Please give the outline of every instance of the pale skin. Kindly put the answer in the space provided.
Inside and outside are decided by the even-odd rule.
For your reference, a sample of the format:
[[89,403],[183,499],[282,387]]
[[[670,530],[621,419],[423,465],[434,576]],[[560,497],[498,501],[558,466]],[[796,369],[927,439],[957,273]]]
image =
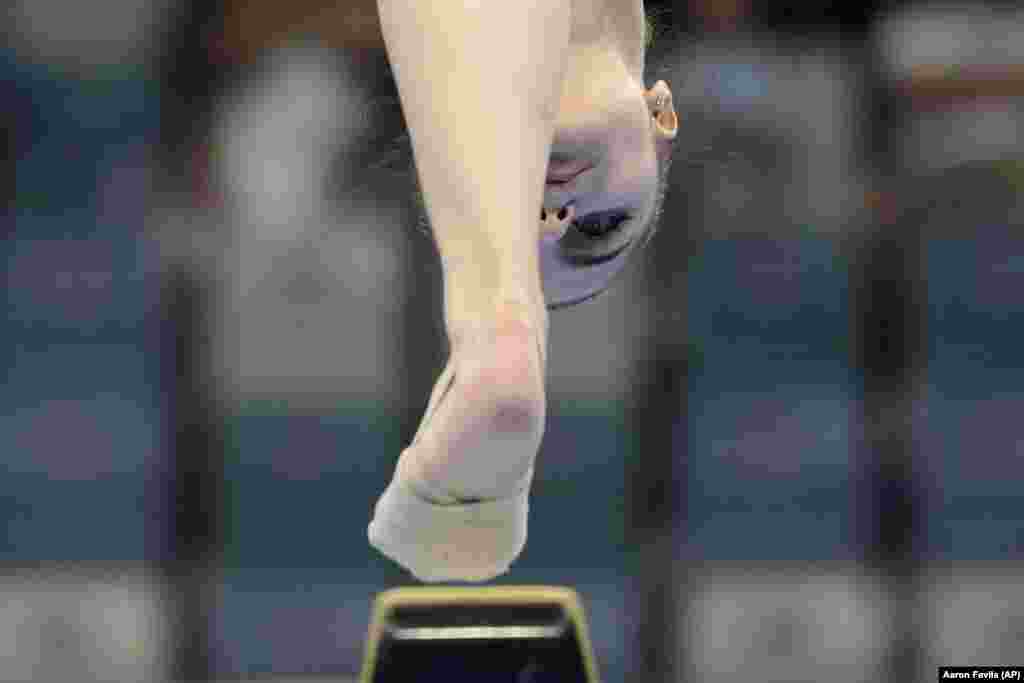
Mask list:
[[[655,210],[659,157],[667,154],[678,125],[667,83],[644,87],[644,13],[641,0],[378,0],[382,29],[411,138],[420,186],[443,266],[445,324],[452,350],[411,445],[401,454],[394,477],[436,504],[458,504],[501,499],[529,484],[544,428],[546,353],[549,304],[585,299],[600,289],[622,268],[632,244],[631,236]],[[632,216],[601,243],[629,245],[613,258],[582,266],[564,258],[566,245],[592,246],[576,228],[587,218],[621,212]],[[504,569],[496,566],[465,567],[432,567],[431,580],[486,580]],[[402,565],[410,566],[401,545],[375,539],[371,525],[371,542]]]

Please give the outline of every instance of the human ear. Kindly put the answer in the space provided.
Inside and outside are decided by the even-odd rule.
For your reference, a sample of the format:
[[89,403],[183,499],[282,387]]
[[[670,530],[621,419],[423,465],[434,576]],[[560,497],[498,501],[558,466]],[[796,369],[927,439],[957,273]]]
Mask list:
[[659,80],[654,86],[645,91],[644,95],[654,123],[655,134],[659,140],[669,141],[675,138],[678,131],[678,118],[673,105],[672,94],[668,84],[663,80]]

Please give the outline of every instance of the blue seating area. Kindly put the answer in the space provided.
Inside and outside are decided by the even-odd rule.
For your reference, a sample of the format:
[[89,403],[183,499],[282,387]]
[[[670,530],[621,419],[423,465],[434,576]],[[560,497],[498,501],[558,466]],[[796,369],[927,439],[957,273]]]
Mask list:
[[1024,438],[1020,417],[1024,412],[1024,358],[1024,245],[1018,226],[1006,225],[976,225],[971,239],[928,241],[926,254],[929,276],[927,280],[929,344],[928,384],[918,407],[915,423],[916,455],[927,489],[929,555],[942,560],[991,560],[1020,557],[1024,542],[1024,512],[1021,508],[1019,484],[1024,476],[1021,448]]
[[784,241],[754,240],[710,241],[691,263],[688,287],[688,330],[694,350],[688,397],[688,415],[675,426],[674,462],[689,490],[679,524],[681,556],[693,559],[736,560],[810,560],[850,558],[853,552],[851,474],[856,465],[859,390],[847,356],[849,322],[846,267],[829,241],[808,239]]
[[15,202],[7,217],[11,231],[0,245],[0,259],[5,277],[0,343],[6,380],[0,398],[0,452],[4,452],[0,490],[5,525],[0,560],[16,565],[40,561],[139,562],[163,556],[167,543],[167,487],[169,449],[160,349],[165,328],[158,317],[160,261],[155,245],[145,237],[146,199],[142,191],[146,141],[153,138],[159,121],[152,85],[142,78],[84,79],[16,61],[6,50],[0,53],[0,75],[13,83],[13,104],[19,128]]

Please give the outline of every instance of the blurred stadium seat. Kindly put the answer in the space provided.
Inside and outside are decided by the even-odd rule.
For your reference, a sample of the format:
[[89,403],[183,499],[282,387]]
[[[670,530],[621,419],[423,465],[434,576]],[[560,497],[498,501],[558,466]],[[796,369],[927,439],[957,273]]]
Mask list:
[[860,683],[876,680],[883,674],[889,632],[888,606],[878,584],[851,565],[827,564],[828,569],[796,569],[767,564],[752,564],[711,565],[693,577],[691,604],[684,623],[682,651],[689,653],[680,673],[684,680],[718,683],[752,680]]
[[727,560],[814,560],[847,558],[856,553],[851,534],[853,496],[848,483],[857,464],[859,390],[848,354],[849,323],[846,269],[830,241],[822,239],[775,241],[751,240],[709,241],[690,266],[689,332],[699,360],[690,379],[689,416],[680,416],[674,459],[689,482],[679,520],[682,557]]

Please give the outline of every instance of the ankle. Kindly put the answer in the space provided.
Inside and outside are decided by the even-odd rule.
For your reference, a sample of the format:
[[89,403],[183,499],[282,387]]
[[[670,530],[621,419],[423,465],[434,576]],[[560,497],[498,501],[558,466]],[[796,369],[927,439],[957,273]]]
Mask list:
[[453,352],[467,344],[492,340],[497,336],[513,335],[518,336],[535,336],[543,360],[545,354],[549,323],[547,307],[529,302],[517,297],[501,299],[488,308],[487,313],[479,312],[473,316],[446,310],[446,324],[448,336]]

